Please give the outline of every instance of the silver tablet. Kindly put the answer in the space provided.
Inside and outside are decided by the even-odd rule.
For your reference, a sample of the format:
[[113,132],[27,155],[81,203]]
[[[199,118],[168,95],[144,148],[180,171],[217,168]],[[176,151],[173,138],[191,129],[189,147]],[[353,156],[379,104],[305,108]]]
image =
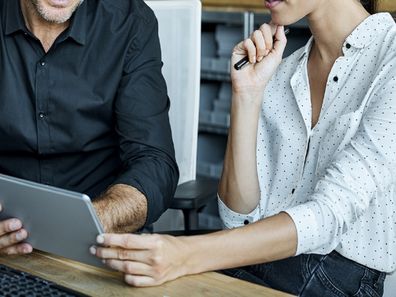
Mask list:
[[96,215],[90,199],[87,195],[20,179],[0,174],[0,202],[3,209],[0,213],[0,220],[11,218],[17,218],[21,220],[29,235],[26,241],[33,246],[33,248],[99,267],[105,267],[99,259],[89,253],[89,247],[96,243],[96,236],[104,232],[100,222]]

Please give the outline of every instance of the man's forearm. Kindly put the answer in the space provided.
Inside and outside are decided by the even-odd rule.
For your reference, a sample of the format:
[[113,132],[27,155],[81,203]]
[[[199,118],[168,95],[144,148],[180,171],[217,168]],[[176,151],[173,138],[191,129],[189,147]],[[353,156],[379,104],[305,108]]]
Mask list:
[[121,184],[117,184],[108,189],[104,194],[93,202],[95,208],[99,218],[106,232],[115,232],[119,233],[124,232],[134,232],[143,226],[146,221],[147,213],[147,201],[145,196],[136,189],[128,185]]

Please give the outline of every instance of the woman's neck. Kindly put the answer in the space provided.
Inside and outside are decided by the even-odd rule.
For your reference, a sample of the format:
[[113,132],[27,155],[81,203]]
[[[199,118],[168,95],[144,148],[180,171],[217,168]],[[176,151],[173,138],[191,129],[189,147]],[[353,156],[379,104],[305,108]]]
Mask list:
[[331,1],[325,0],[319,8],[307,16],[310,28],[314,38],[314,43],[311,54],[315,56],[325,63],[334,63],[335,60],[342,55],[342,47],[345,40],[353,31],[353,30],[369,16],[369,14],[361,5],[357,0],[333,0]]

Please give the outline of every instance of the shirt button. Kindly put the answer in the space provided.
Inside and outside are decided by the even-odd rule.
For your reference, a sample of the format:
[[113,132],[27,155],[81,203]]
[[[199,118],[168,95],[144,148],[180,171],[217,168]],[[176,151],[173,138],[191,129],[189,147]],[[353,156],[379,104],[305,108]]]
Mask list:
[[338,82],[339,79],[338,76],[334,76],[333,79],[334,82]]
[[348,49],[352,48],[351,47],[351,46],[348,42],[346,45],[347,50]]
[[43,119],[45,116],[45,114],[41,112],[39,114],[39,118]]
[[244,225],[248,225],[250,223],[249,220],[244,220]]
[[45,61],[41,61],[40,64],[41,66],[45,66],[46,64],[46,62]]

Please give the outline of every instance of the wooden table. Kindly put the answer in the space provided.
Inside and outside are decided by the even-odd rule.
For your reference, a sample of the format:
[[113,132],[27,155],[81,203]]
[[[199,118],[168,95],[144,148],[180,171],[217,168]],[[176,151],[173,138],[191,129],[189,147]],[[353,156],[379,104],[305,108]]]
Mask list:
[[243,297],[259,296],[266,297],[286,297],[290,295],[213,272],[184,277],[157,287],[145,288],[134,288],[126,285],[122,280],[122,274],[101,269],[36,251],[29,255],[22,256],[0,257],[0,263],[35,275],[82,293],[92,296],[104,296],[108,297],[115,296],[163,297],[192,296],[203,297],[208,296],[212,297],[223,296],[230,297],[234,296]]

